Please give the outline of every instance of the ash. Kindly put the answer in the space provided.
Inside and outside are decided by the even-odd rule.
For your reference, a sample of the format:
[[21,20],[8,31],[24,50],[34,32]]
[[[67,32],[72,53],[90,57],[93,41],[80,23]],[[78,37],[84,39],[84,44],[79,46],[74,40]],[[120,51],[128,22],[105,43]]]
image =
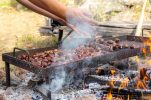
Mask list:
[[[88,88],[90,89],[85,89],[73,92],[66,94],[59,94],[55,95],[57,94],[52,94],[52,97],[55,97],[51,99],[54,100],[78,100],[78,98],[88,98],[92,100],[93,98],[93,100],[97,100],[98,97],[98,99],[102,97],[104,96],[102,95],[104,95],[102,91],[97,90],[93,89],[95,90]],[[91,86],[93,84],[94,86],[95,89],[97,85],[96,84],[98,83],[92,83],[91,82]]]
[[[142,68],[141,67],[137,68],[140,63],[145,61],[139,61],[138,64],[134,64],[134,62],[133,61],[129,61],[129,67],[124,67],[128,65],[122,64],[117,63],[119,62],[114,62],[114,65],[118,66],[116,67],[109,64],[103,65],[101,65],[95,68],[86,69],[84,70],[80,70],[83,72],[76,71],[79,73],[69,73],[68,72],[69,76],[74,76],[74,77],[70,79],[69,77],[65,75],[65,76],[69,78],[65,79],[65,81],[66,85],[63,85],[61,89],[59,91],[55,92],[51,91],[50,86],[50,84],[41,83],[41,85],[38,85],[31,82],[31,80],[38,80],[38,76],[30,72],[23,73],[22,75],[16,76],[15,75],[11,73],[12,85],[12,86],[8,88],[3,84],[5,82],[0,82],[0,100],[46,100],[44,96],[39,91],[35,90],[36,87],[40,87],[40,89],[46,90],[51,92],[51,100],[106,100],[106,94],[104,89],[112,87],[110,85],[105,83],[112,81],[117,81],[117,84],[114,84],[114,88],[119,88],[119,83],[123,82],[127,76],[130,81],[128,83],[130,84],[125,88],[123,89],[128,90],[130,89],[128,87],[132,88],[131,87],[131,82],[134,83],[131,80],[135,79],[141,73],[137,70]],[[136,92],[150,92],[151,94],[151,81],[148,81],[146,85],[147,85],[147,89],[135,89]],[[145,67],[147,71],[146,70],[146,75],[150,77],[151,75],[151,70],[149,66],[147,69],[144,64],[144,69]],[[88,78],[86,82],[84,79],[85,71]],[[115,70],[114,76],[109,74],[111,74],[111,70]],[[119,94],[116,94],[116,98],[114,99],[122,100],[120,96],[118,98],[117,95]],[[134,66],[138,66],[135,69]],[[96,69],[98,69],[98,72],[96,72]],[[95,81],[98,80],[100,81]],[[71,83],[69,82],[72,81]]]
[[12,80],[12,85],[12,86],[7,88],[4,84],[4,83],[3,79],[1,83],[0,81],[1,84],[0,85],[0,100],[44,100],[43,98],[38,92],[34,91],[34,89],[30,87],[28,83],[30,79],[31,80],[33,78],[34,74],[29,72],[25,73],[21,76],[24,76],[24,79],[23,79],[20,77],[18,77],[12,74],[12,79],[14,78],[16,80]]

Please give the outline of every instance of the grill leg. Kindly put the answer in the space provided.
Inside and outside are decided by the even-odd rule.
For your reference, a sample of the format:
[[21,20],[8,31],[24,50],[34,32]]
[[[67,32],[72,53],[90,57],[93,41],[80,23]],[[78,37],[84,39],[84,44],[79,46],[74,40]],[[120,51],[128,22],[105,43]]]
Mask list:
[[10,87],[11,84],[10,79],[10,64],[6,62],[5,61],[5,65],[6,77],[6,86],[9,87]]

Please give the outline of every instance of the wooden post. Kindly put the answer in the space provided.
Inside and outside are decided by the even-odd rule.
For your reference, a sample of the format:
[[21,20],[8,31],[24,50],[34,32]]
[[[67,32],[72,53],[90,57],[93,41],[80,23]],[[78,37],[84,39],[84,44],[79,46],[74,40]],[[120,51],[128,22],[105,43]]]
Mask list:
[[147,0],[145,0],[143,6],[142,10],[139,21],[137,27],[136,31],[135,36],[141,36],[142,25],[144,20],[145,9],[147,4]]

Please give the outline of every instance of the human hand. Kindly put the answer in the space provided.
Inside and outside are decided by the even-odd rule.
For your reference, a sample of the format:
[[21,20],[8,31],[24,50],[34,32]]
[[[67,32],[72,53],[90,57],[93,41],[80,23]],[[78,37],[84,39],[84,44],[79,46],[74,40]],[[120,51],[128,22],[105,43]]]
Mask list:
[[81,23],[86,23],[90,25],[98,25],[98,22],[92,19],[91,17],[92,15],[88,12],[90,11],[86,11],[82,9],[78,8],[68,8],[68,10],[66,12],[66,19],[69,24],[75,25]]
[[79,8],[68,8],[66,12],[66,20],[69,26],[75,31],[77,32],[75,33],[79,33],[84,35],[88,35],[88,33],[90,33],[91,31],[91,34],[93,29],[94,31],[93,26],[99,25],[98,24],[98,22],[92,19],[91,20],[91,15],[90,13]]

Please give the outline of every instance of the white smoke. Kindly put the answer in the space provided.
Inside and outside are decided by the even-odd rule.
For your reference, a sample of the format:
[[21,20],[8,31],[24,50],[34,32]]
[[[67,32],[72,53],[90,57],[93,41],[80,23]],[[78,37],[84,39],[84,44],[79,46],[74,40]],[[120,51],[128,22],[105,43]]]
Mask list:
[[49,87],[52,92],[58,92],[61,88],[62,90],[62,87],[65,82],[66,73],[65,72],[63,66],[62,68],[56,69],[56,70],[53,76],[54,76],[54,79],[51,80],[50,78],[51,84],[50,82],[50,87]]
[[[71,34],[63,43],[62,45],[62,49],[68,49],[66,50],[73,49],[71,50],[75,51],[73,50],[81,45],[83,45],[90,41],[94,38],[94,34],[96,33],[94,27],[88,23],[86,22],[81,21],[77,21],[77,19],[73,19],[73,18],[67,16],[68,23],[72,24],[78,29],[80,29],[80,31],[85,33],[87,34],[82,34],[82,33],[80,34],[75,32],[75,31],[72,33]],[[73,80],[69,78],[72,78],[73,76],[68,77],[69,76],[64,69],[63,67],[62,69],[56,70],[55,73],[54,78],[51,83],[50,86],[51,91],[55,91],[54,92],[61,90],[59,89],[63,89],[62,88],[65,83],[67,84],[69,84],[65,81],[67,77],[68,79],[69,80]],[[69,54],[71,58],[75,55],[71,55],[67,52],[66,52],[68,56]],[[86,62],[88,63],[92,62],[90,61]],[[75,67],[76,65],[75,66],[71,66],[71,67]]]
[[85,0],[85,1],[80,7],[80,8],[86,10],[84,11],[88,11],[92,8],[96,9],[93,7],[97,7],[100,3],[102,1],[98,0],[93,1],[95,0]]

